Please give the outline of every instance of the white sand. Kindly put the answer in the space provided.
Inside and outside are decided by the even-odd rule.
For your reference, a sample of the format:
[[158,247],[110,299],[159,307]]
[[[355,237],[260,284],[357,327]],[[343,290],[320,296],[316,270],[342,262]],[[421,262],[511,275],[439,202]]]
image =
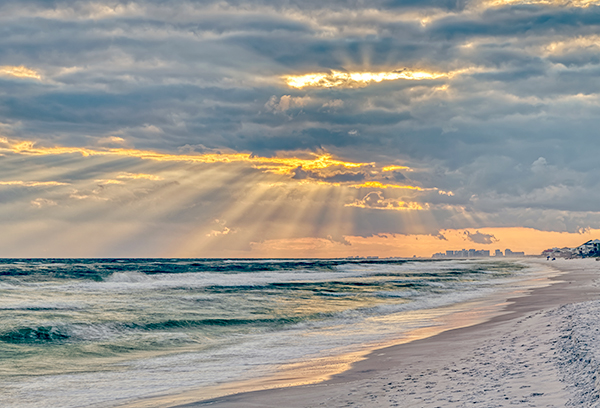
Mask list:
[[181,406],[190,407],[342,407],[506,407],[510,406],[529,407],[599,406],[600,334],[599,314],[600,310],[600,289],[596,281],[600,278],[600,263],[589,260],[556,260],[551,265],[565,272],[553,285],[533,290],[529,295],[511,300],[506,313],[481,324],[445,332],[432,337],[374,351],[364,360],[357,363],[349,370],[319,384],[243,393]]

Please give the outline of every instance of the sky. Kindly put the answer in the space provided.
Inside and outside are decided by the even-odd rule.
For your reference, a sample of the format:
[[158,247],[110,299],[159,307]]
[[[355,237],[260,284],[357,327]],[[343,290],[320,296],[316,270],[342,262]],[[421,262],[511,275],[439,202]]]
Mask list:
[[523,251],[534,255],[549,247],[575,246],[600,235],[600,0],[380,0],[132,1],[0,0],[0,257],[262,257],[429,256],[435,252],[466,248]]

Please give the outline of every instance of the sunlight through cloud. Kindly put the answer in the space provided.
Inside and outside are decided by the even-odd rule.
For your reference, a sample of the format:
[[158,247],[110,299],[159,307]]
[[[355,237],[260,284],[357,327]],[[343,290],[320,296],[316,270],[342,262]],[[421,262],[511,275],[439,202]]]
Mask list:
[[10,76],[20,78],[29,78],[34,79],[41,80],[41,75],[36,71],[32,69],[28,68],[24,66],[0,66],[0,76]]
[[382,168],[382,172],[396,171],[397,170],[411,171],[411,169],[409,167],[397,165],[390,165]]
[[332,70],[330,73],[313,73],[295,76],[288,76],[284,77],[287,85],[294,88],[315,87],[331,88],[333,87],[356,88],[365,87],[372,83],[378,83],[383,81],[404,80],[430,80],[442,78],[450,77],[456,73],[439,73],[420,71],[403,70],[388,72],[344,72]]
[[23,181],[17,180],[15,181],[0,181],[0,186],[13,186],[34,187],[38,187],[59,186],[68,185],[69,183],[53,181]]
[[[363,163],[349,162],[335,159],[329,154],[319,154],[310,153],[311,158],[285,157],[272,157],[268,158],[255,156],[250,153],[215,153],[191,155],[187,154],[171,154],[145,150],[118,148],[95,149],[84,147],[39,147],[32,141],[18,141],[0,138],[0,152],[34,156],[58,155],[63,154],[80,154],[85,157],[90,156],[107,156],[111,155],[118,156],[133,157],[145,160],[173,162],[204,163],[233,163],[238,162],[251,164],[255,168],[282,175],[292,174],[294,170],[300,167],[306,170],[317,170],[332,167],[340,167],[349,169],[375,165],[372,163]],[[144,178],[154,180],[158,180],[157,176],[139,174],[125,173],[117,178]]]
[[132,173],[123,173],[119,175],[118,174],[117,179],[144,179],[148,180],[157,181],[164,180],[164,178],[159,176],[149,174],[139,173],[136,174]]
[[422,205],[416,202],[406,202],[400,199],[388,198],[386,199],[380,191],[376,191],[368,194],[362,199],[357,199],[351,203],[345,204],[346,207],[355,207],[368,209],[383,210],[405,211],[408,210],[423,210],[424,208]]
[[421,187],[409,185],[384,184],[378,181],[369,181],[359,184],[351,185],[351,187],[358,188],[378,188],[385,189],[389,188],[396,189],[407,189],[421,191],[432,190],[434,189],[426,189]]

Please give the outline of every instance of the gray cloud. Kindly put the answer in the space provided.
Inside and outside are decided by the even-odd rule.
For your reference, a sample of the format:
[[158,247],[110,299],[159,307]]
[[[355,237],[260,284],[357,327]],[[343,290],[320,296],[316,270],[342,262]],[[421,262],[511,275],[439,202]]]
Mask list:
[[[514,5],[473,12],[473,3],[461,1],[266,1],[191,2],[169,1],[110,2],[113,11],[106,14],[89,1],[25,1],[0,3],[0,65],[25,66],[40,71],[42,81],[0,75],[0,135],[38,142],[43,145],[99,146],[110,137],[123,138],[123,146],[167,152],[198,151],[235,151],[267,156],[326,151],[346,160],[385,163],[405,163],[414,170],[375,174],[355,169],[325,173],[298,167],[287,179],[332,183],[377,180],[400,184],[409,183],[432,189],[404,198],[397,192],[360,191],[343,203],[361,200],[372,209],[403,199],[429,206],[428,218],[419,229],[396,212],[345,207],[342,212],[356,222],[343,224],[336,233],[312,226],[341,205],[325,201],[321,215],[299,217],[297,235],[332,237],[342,243],[344,235],[368,236],[381,233],[435,233],[442,228],[526,226],[544,230],[573,231],[587,227],[600,228],[597,131],[600,114],[600,48],[597,43],[600,9]],[[55,169],[61,181],[72,183],[80,196],[103,197],[94,203],[100,214],[110,214],[111,205],[128,206],[148,200],[153,203],[187,184],[108,186],[100,190],[90,182],[141,164],[135,159],[110,160],[91,158],[84,167],[68,156],[38,158],[29,157],[27,171],[12,156],[0,160],[3,180],[21,178],[43,168]],[[383,81],[361,88],[289,88],[282,76],[335,70],[381,72],[406,68],[439,72],[467,70],[448,79]],[[67,220],[66,206],[82,205],[66,187],[47,189],[45,195],[27,188],[3,187],[0,204],[30,203],[26,210]],[[219,217],[219,206],[239,199],[234,190],[196,191],[167,217],[169,223],[193,217],[206,222]],[[251,228],[243,218],[229,221],[237,234],[217,239],[242,240]],[[255,169],[238,170],[240,182],[264,173]],[[264,220],[276,232],[285,221],[285,215]],[[295,213],[295,202],[285,204],[279,214]],[[471,234],[468,239],[482,241],[493,238]],[[267,192],[261,200],[273,202]],[[80,218],[94,212],[88,207]],[[201,206],[207,215],[195,213]]]
[[469,231],[465,231],[464,233],[469,241],[480,244],[491,244],[497,241],[497,239],[493,236],[495,235],[480,233],[481,232],[477,231],[474,233],[470,233]]

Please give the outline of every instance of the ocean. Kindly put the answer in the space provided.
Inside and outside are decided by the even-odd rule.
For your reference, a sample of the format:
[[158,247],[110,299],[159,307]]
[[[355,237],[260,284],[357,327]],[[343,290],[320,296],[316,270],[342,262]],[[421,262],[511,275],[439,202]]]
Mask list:
[[354,352],[368,345],[376,345],[403,338],[417,329],[441,325],[445,316],[474,307],[477,301],[493,298],[494,294],[521,291],[543,283],[548,270],[519,261],[488,258],[467,260],[387,260],[308,259],[304,260],[146,259],[0,259],[0,406],[5,407],[113,407],[151,396],[179,394],[194,390],[210,389],[226,384],[266,377],[303,362]]

